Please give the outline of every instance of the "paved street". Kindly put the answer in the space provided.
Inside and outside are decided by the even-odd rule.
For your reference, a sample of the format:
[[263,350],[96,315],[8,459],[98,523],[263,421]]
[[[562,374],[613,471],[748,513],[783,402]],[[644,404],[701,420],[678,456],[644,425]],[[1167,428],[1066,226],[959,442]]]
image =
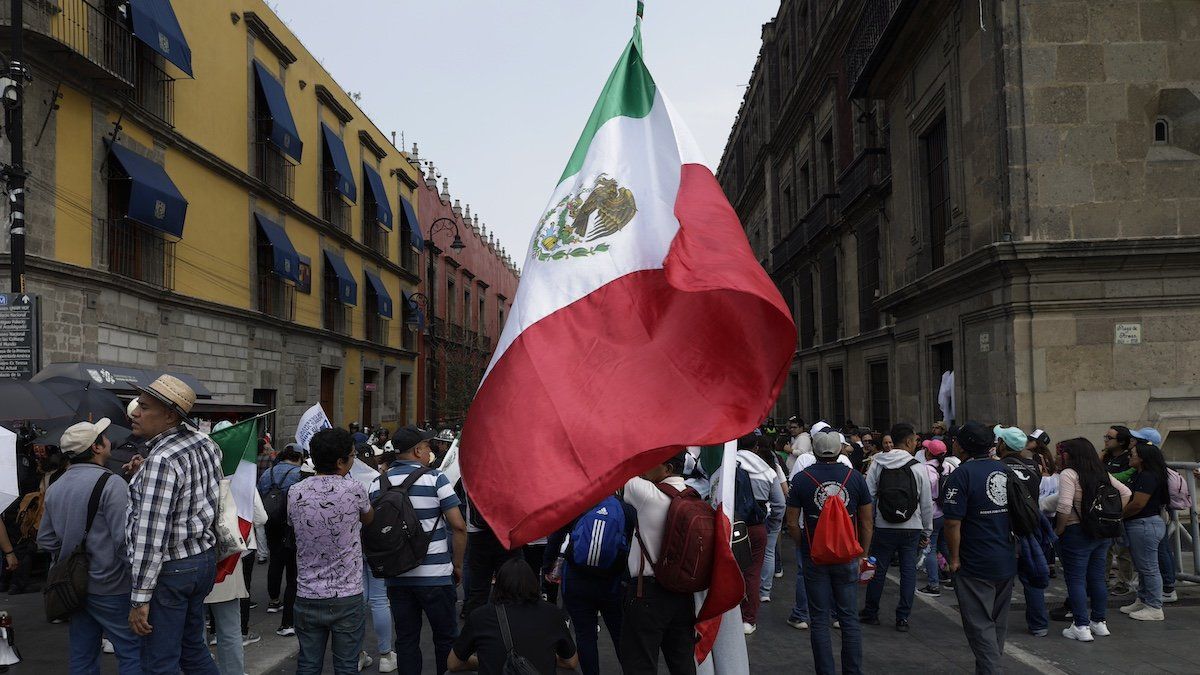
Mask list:
[[[1006,654],[1008,673],[1200,673],[1200,656],[1193,647],[1194,630],[1200,623],[1200,586],[1180,584],[1180,602],[1168,606],[1166,623],[1133,622],[1117,612],[1118,599],[1110,599],[1109,625],[1114,634],[1090,644],[1071,643],[1057,634],[1065,625],[1052,622],[1051,634],[1041,639],[1024,632],[1024,605],[1018,585],[1011,609],[1010,638]],[[867,673],[903,674],[969,672],[974,664],[962,633],[952,592],[935,599],[917,595],[910,634],[896,633],[885,619],[894,608],[895,578],[885,593],[882,617],[885,625],[864,627],[864,666]],[[776,585],[773,602],[762,605],[758,632],[748,639],[752,673],[810,672],[812,663],[808,632],[795,630],[784,624],[794,589],[794,572],[788,572]],[[65,672],[67,626],[45,624],[38,593],[18,596],[0,595],[0,607],[15,615],[18,645],[25,660],[10,672],[35,674]],[[250,675],[295,673],[295,640],[276,636],[277,615],[266,615],[265,566],[258,566],[254,576],[254,593],[261,606],[252,612],[253,630],[263,634],[262,642],[246,647],[246,670]],[[600,641],[603,673],[620,672],[607,634]],[[1048,592],[1048,606],[1059,606],[1064,595],[1060,576]],[[434,674],[428,633],[423,648],[426,655],[425,673]],[[117,673],[113,657],[104,658],[104,673]],[[794,570],[793,553],[785,552],[785,567]],[[368,624],[367,646],[375,643]],[[375,665],[363,672],[377,673]],[[333,672],[328,659],[325,672]]]

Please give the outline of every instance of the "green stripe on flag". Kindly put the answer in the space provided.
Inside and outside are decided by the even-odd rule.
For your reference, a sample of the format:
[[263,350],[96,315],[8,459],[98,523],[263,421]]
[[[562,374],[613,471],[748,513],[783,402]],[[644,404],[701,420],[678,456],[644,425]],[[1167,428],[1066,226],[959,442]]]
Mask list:
[[613,70],[558,183],[580,171],[593,138],[600,127],[615,117],[644,118],[651,112],[657,87],[643,61],[640,22],[635,25],[633,36]]
[[257,463],[258,417],[238,423],[225,429],[211,433],[210,437],[220,448],[222,452],[222,470],[227,477],[236,473],[239,464],[243,461],[251,463]]

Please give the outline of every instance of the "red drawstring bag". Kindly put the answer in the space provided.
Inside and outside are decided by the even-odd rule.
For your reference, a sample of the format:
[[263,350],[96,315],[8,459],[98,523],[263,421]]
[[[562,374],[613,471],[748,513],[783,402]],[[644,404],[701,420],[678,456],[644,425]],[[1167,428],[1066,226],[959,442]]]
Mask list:
[[[827,496],[823,504],[814,532],[808,532],[811,559],[818,565],[848,564],[862,554],[863,550],[858,540],[855,526],[841,497],[842,490]],[[802,471],[817,485],[818,492],[822,484],[806,470]],[[854,470],[848,470],[846,478],[841,485],[843,490]]]

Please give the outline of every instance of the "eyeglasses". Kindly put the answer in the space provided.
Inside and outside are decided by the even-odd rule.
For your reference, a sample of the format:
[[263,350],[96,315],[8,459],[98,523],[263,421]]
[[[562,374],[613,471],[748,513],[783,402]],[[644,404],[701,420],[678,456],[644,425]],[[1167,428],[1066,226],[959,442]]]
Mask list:
[[1109,434],[1106,434],[1102,437],[1106,440],[1117,440],[1117,436]]

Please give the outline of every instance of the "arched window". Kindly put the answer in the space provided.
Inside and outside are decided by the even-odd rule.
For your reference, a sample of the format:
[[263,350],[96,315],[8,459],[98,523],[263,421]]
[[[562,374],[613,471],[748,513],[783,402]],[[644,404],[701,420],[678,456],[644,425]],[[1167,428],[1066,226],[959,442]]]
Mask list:
[[1160,117],[1155,120],[1154,127],[1154,144],[1168,144],[1170,140],[1169,135],[1169,123],[1167,119],[1162,117]]

